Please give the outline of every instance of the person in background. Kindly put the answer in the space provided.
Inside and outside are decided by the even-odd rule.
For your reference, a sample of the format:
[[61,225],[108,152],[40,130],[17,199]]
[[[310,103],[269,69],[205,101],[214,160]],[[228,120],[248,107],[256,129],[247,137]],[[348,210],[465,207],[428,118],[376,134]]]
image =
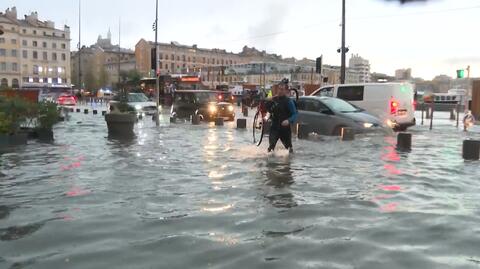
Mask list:
[[475,123],[475,118],[472,114],[471,111],[467,111],[465,114],[464,119],[463,117],[464,131],[466,132],[468,128],[474,125]]
[[268,153],[274,150],[279,139],[280,139],[285,148],[289,150],[290,153],[293,153],[292,134],[291,125],[297,120],[297,112],[295,102],[290,98],[289,79],[283,79],[278,86],[278,95],[267,101],[266,106],[267,110],[271,115],[271,125],[269,137],[269,144]]

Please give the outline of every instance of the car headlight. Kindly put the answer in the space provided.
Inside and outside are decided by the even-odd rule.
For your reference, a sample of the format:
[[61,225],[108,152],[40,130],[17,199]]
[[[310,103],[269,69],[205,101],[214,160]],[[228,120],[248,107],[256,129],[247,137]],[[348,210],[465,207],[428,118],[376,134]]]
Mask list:
[[210,113],[215,113],[217,111],[217,107],[213,105],[210,105],[208,109]]
[[141,110],[142,108],[142,106],[140,105],[135,105],[135,109],[137,110]]
[[228,111],[233,112],[234,109],[233,106],[228,106]]
[[365,123],[363,124],[364,128],[369,128],[373,127],[374,124],[370,123]]

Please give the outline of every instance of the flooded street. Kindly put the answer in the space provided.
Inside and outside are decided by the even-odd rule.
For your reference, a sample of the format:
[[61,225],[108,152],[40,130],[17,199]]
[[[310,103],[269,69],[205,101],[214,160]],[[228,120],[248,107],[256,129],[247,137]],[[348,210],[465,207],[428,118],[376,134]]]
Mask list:
[[291,155],[282,150],[267,156],[265,144],[258,148],[253,145],[251,130],[237,130],[233,122],[221,127],[205,124],[194,126],[188,123],[170,125],[167,114],[161,117],[162,127],[157,129],[149,117],[136,125],[136,138],[130,141],[121,141],[107,138],[107,128],[102,116],[73,113],[70,121],[58,124],[55,129],[55,144],[31,143],[27,146],[0,155],[0,268],[369,268],[480,268],[480,171],[478,162],[465,162],[461,155],[462,141],[467,137],[480,138],[480,133],[465,133],[455,128],[453,122],[439,120],[431,132],[427,125],[412,128],[413,148],[411,153],[400,153],[395,149],[396,139],[394,135],[378,135],[358,136],[353,142],[341,142],[338,138],[321,137],[307,141],[294,140],[295,154]]

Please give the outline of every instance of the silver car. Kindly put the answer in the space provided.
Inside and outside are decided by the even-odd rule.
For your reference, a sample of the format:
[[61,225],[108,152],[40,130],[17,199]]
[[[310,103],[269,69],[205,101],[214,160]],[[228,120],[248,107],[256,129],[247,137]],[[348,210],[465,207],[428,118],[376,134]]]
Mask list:
[[322,135],[330,135],[339,136],[343,127],[348,127],[353,128],[356,133],[362,133],[382,130],[383,127],[379,119],[367,113],[363,110],[341,99],[331,97],[315,96],[306,96],[300,97],[297,102],[298,116],[298,123],[308,124],[309,131]]

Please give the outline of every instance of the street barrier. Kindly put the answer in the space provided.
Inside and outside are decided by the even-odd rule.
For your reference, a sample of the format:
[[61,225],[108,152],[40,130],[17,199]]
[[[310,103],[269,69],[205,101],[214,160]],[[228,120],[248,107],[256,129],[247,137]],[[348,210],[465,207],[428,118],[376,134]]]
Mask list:
[[397,149],[401,151],[410,151],[412,146],[412,134],[410,133],[399,133],[397,137]]
[[224,124],[224,119],[222,118],[216,118],[215,121],[215,126],[223,126]]
[[77,113],[80,113],[81,111],[80,107],[79,109],[78,107],[76,110]]
[[468,139],[470,140],[464,140],[463,143],[463,147],[462,154],[464,159],[467,160],[479,160],[480,158],[480,140],[472,140]]
[[107,113],[107,111],[102,111],[102,116],[105,116]]
[[307,139],[309,135],[309,131],[310,132],[308,124],[300,123],[297,126],[297,135],[298,139]]
[[[170,123],[176,123],[176,118],[174,117],[170,117]],[[157,116],[158,118],[158,115],[155,115],[152,117],[155,122],[156,118]]]
[[351,141],[355,139],[355,133],[353,129],[352,128],[344,127],[343,127],[341,131],[341,140],[344,141]]
[[247,127],[247,119],[237,119],[237,129],[246,129]]
[[199,125],[201,120],[200,116],[198,115],[193,115],[191,121],[192,125]]
[[84,114],[88,114],[89,112],[89,110],[88,109],[84,109]]
[[93,114],[96,115],[98,114],[98,111],[97,110],[93,110]]

